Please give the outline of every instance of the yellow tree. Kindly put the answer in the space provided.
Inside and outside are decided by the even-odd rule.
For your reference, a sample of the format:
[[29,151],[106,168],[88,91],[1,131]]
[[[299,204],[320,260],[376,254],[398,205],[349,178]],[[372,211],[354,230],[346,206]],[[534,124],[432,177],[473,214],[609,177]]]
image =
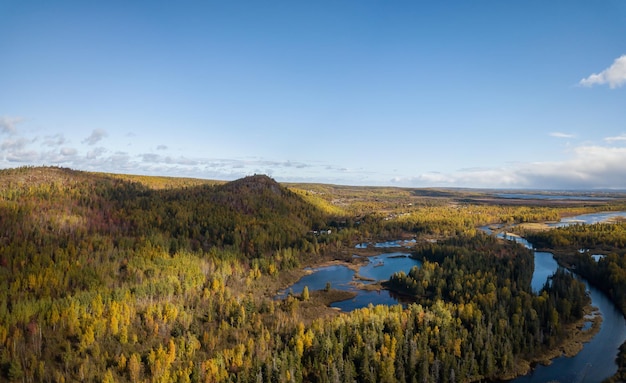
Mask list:
[[140,378],[141,370],[141,366],[142,368],[140,357],[137,353],[133,353],[130,358],[127,364],[127,367],[130,380],[134,383],[139,382]]

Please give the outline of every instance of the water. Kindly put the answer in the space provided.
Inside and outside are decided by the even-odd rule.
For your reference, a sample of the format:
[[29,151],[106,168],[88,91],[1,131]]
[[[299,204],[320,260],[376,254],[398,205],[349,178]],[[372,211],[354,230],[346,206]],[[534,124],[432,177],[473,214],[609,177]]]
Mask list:
[[555,358],[549,366],[538,365],[530,374],[517,378],[511,382],[515,383],[566,382],[600,382],[614,374],[617,370],[615,359],[618,353],[620,345],[626,340],[626,321],[620,312],[604,293],[587,284],[593,304],[598,308],[603,318],[602,324],[599,332],[590,342],[585,344],[581,352],[572,358],[564,357]]
[[[572,358],[560,357],[553,360],[550,366],[539,365],[528,375],[515,379],[512,383],[573,382],[598,383],[614,374],[617,370],[615,360],[620,346],[626,339],[626,321],[619,310],[602,292],[587,284],[592,302],[600,311],[603,321],[599,332],[591,341],[585,344],[582,351]],[[330,306],[349,311],[372,304],[390,304],[404,303],[401,298],[386,290],[376,291],[368,291],[357,289],[351,282],[355,281],[355,272],[344,266],[337,265],[314,269],[313,273],[304,277],[284,292],[283,298],[290,290],[299,294],[306,285],[310,290],[323,289],[329,281],[332,288],[353,291],[357,294],[353,299],[337,302]],[[401,270],[407,272],[414,266],[420,266],[420,261],[409,258],[407,253],[398,252],[378,255],[370,258],[370,262],[359,269],[359,276],[376,280],[388,279],[391,274]],[[531,284],[533,291],[538,292],[559,267],[550,252],[535,252],[535,268]],[[618,216],[626,217],[626,212],[610,212],[589,214],[568,218],[554,225],[563,226],[580,223],[590,224],[605,221]],[[499,237],[512,240],[532,249],[532,244],[521,237],[500,233]],[[403,247],[402,241],[392,241],[380,246],[389,247]],[[492,234],[492,229],[484,226],[483,231]],[[366,247],[370,244],[365,243],[358,246]]]
[[362,266],[359,270],[359,275],[364,278],[376,280],[376,281],[389,279],[392,274],[399,271],[404,271],[408,273],[412,267],[421,264],[419,261],[409,257],[409,254],[397,252],[370,257],[368,265]]
[[[535,269],[531,285],[534,292],[540,291],[549,277],[555,272],[558,266],[551,253],[541,252],[535,252]],[[603,212],[586,214],[564,218],[560,222],[548,224],[552,227],[564,227],[576,224],[593,224],[607,221],[619,217],[626,217],[626,211],[619,211],[615,212]],[[503,232],[499,232],[496,237],[514,241],[521,244],[529,249],[533,249],[532,244],[522,237]],[[479,228],[488,234],[492,234],[495,232],[490,228],[501,229],[504,225],[492,225]],[[603,257],[603,255],[591,255],[597,261]]]
[[[597,307],[603,318],[600,330],[592,340],[584,345],[583,349],[576,356],[569,358],[564,356],[554,359],[549,366],[538,365],[530,374],[517,378],[511,382],[515,383],[571,382],[584,382],[591,383],[600,382],[614,374],[617,370],[615,359],[619,351],[620,345],[626,341],[626,321],[623,315],[604,293],[590,285],[581,278],[586,283],[593,305]],[[551,253],[543,252],[535,252],[535,268],[532,283],[533,291],[538,291],[546,281],[559,267]],[[618,216],[625,216],[626,212],[612,212],[610,213],[596,213],[567,218],[556,225],[563,226],[579,223],[591,224],[605,221]]]
[[357,279],[356,273],[348,267],[341,265],[326,266],[314,269],[312,273],[307,275],[278,295],[278,298],[285,298],[289,292],[300,294],[306,285],[310,291],[324,289],[327,283],[331,283],[331,288],[357,293],[354,298],[332,304],[331,307],[336,307],[346,311],[351,311],[358,308],[366,307],[370,304],[382,304],[388,305],[408,303],[399,296],[387,290],[373,291],[368,291],[357,288],[353,283],[357,282],[367,284],[389,279],[392,274],[401,271],[409,272],[412,267],[421,265],[420,261],[410,258],[408,253],[394,252],[370,257],[367,264],[359,268],[358,273],[363,279]]
[[313,269],[312,273],[304,276],[294,284],[278,295],[278,298],[285,298],[289,293],[300,294],[306,285],[310,291],[315,290],[320,290],[325,288],[327,283],[331,283],[331,288],[343,290],[348,290],[352,291],[353,287],[350,283],[354,279],[355,272],[347,267],[342,265],[334,265]]
[[[553,275],[558,268],[558,264],[554,258],[552,253],[544,252],[534,252],[534,271],[531,283],[532,291],[536,293],[542,289],[549,277]],[[520,244],[529,249],[533,249],[532,244],[524,238],[516,235],[512,235],[508,233],[498,233],[497,237],[513,241]],[[493,234],[490,228],[481,228],[488,233]]]
[[391,305],[398,304],[407,305],[413,301],[409,298],[404,298],[395,294],[388,290],[370,291],[360,290],[356,290],[357,294],[354,298],[333,303],[330,307],[335,307],[347,312],[360,308],[366,307],[370,304],[377,305]]
[[609,221],[609,220],[620,217],[622,218],[626,218],[626,211],[619,211],[617,212],[605,212],[585,214],[572,217],[563,218],[560,222],[551,224],[548,226],[557,227],[564,227],[569,226],[573,224],[591,224]]
[[398,240],[382,242],[378,242],[373,244],[368,242],[364,242],[356,245],[355,248],[360,249],[364,249],[371,245],[372,245],[376,248],[389,248],[404,247],[408,248],[416,244],[415,238],[410,240]]
[[571,194],[537,194],[515,193],[501,193],[495,195],[498,197],[508,199],[519,199],[528,200],[532,199],[547,200],[565,200],[598,201],[609,200],[613,199],[612,197],[590,196],[579,195]]
[[535,268],[532,279],[531,284],[532,291],[536,293],[540,291],[543,287],[547,281],[549,277],[553,275],[559,267],[558,264],[554,258],[552,253],[546,252],[535,252],[534,262]]

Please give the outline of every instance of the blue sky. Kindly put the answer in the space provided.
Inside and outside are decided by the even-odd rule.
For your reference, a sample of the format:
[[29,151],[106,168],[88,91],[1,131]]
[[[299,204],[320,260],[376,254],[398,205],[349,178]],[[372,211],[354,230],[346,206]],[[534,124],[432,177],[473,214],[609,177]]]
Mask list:
[[229,180],[256,173],[268,174],[279,181],[419,187],[437,186],[556,189],[626,188],[626,25],[626,2],[622,1],[347,1],[56,1],[0,0],[0,167],[56,165],[78,169],[122,173],[182,176]]

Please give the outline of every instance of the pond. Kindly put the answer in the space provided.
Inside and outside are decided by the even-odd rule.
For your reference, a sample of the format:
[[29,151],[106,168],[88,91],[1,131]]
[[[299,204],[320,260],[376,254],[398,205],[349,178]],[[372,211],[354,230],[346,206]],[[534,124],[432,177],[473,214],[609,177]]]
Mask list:
[[389,279],[392,274],[401,271],[409,272],[412,267],[421,265],[420,261],[410,258],[410,254],[402,252],[391,252],[369,257],[367,263],[359,268],[358,273],[343,265],[334,265],[321,267],[309,270],[311,273],[303,277],[278,295],[278,298],[285,298],[289,293],[300,294],[306,285],[310,291],[324,289],[329,282],[332,288],[353,292],[357,295],[351,299],[333,303],[330,307],[337,307],[344,311],[350,311],[367,306],[371,304],[375,305],[380,304],[390,305],[397,304],[407,304],[407,300],[387,290],[373,291],[367,291],[356,287],[355,283],[371,284],[375,282]]

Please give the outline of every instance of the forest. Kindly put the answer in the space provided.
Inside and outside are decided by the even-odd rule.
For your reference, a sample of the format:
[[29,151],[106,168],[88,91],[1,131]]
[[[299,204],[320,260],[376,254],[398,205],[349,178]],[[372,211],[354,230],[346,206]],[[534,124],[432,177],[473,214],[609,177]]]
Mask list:
[[[414,256],[425,261],[421,267],[414,267],[408,274],[401,272],[394,274],[387,283],[390,289],[416,297],[417,302],[428,307],[439,301],[450,302],[459,311],[463,326],[461,345],[471,349],[462,355],[472,354],[471,359],[477,362],[482,376],[489,377],[515,370],[520,359],[531,359],[535,355],[555,346],[563,334],[563,326],[581,318],[589,301],[584,284],[574,278],[571,274],[560,271],[553,275],[538,294],[533,294],[530,287],[533,268],[533,256],[531,251],[514,243],[501,243],[491,236],[484,234],[468,238],[458,237],[435,244],[426,245],[415,251]],[[467,309],[475,316],[464,314]],[[466,360],[463,364],[471,363]]]
[[[424,192],[392,188],[356,188],[327,185],[283,185],[266,176],[256,175],[229,182],[91,173],[53,167],[30,167],[0,170],[0,379],[14,382],[316,382],[339,381],[388,382],[466,382],[514,377],[516,367],[540,351],[555,347],[564,335],[565,324],[579,319],[587,302],[583,287],[565,273],[557,273],[538,295],[531,292],[532,258],[527,250],[482,234],[476,228],[487,224],[554,220],[568,214],[623,208],[620,204],[526,205],[485,202],[466,192]],[[332,289],[274,299],[275,293],[300,277],[303,268],[330,260],[350,261],[355,244],[368,240],[403,238],[416,238],[415,256],[423,260],[423,267],[390,278],[389,288],[414,297],[415,303],[403,306],[372,306],[342,314],[325,306],[340,294]],[[582,259],[576,268],[599,280],[609,274],[606,290],[617,300],[624,300],[624,255],[619,250],[624,226],[619,223],[585,236],[558,232],[558,241],[588,248],[609,244],[606,257],[586,270]],[[532,238],[552,246],[550,231]]]

